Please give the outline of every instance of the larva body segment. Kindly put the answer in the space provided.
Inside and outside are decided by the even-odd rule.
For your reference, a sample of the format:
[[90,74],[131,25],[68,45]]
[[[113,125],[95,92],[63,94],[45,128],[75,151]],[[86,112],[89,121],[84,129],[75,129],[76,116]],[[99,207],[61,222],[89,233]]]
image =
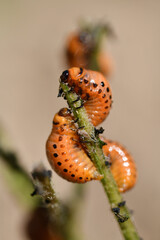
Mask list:
[[61,76],[61,81],[64,82],[68,83],[69,86],[72,87],[77,94],[80,95],[81,99],[85,100],[84,106],[91,121],[94,126],[96,126],[103,122],[108,115],[109,114],[112,103],[112,94],[111,89],[109,83],[106,79],[101,73],[94,71],[84,69],[75,67],[73,67],[68,70],[63,72]]
[[108,144],[103,146],[103,151],[105,155],[110,157],[111,166],[110,168],[114,178],[118,186],[120,192],[125,192],[132,188],[135,184],[137,179],[137,171],[134,160],[133,159],[131,155],[127,150],[127,149],[117,142],[116,142],[102,138],[102,140]]
[[69,110],[63,107],[55,116],[53,122],[53,127],[50,135],[47,141],[46,146],[46,151],[48,159],[53,169],[63,178],[69,181],[79,183],[84,183],[91,180],[100,180],[102,177],[97,171],[95,167],[80,144],[80,140],[72,117]]

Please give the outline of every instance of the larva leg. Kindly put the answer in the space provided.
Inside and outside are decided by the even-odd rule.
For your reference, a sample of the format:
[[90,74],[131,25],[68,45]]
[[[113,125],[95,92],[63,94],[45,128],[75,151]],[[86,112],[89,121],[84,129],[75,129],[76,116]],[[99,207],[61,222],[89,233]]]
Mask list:
[[103,133],[104,131],[104,130],[101,126],[99,129],[95,128],[95,135],[98,135]]
[[109,167],[113,164],[111,162],[106,160],[105,162],[105,166]]
[[80,96],[78,96],[76,100],[72,101],[72,103],[75,103],[80,100]]
[[78,130],[84,129],[85,126],[80,126],[82,127],[78,127]]
[[57,97],[61,97],[63,93],[62,87],[61,89],[60,87],[59,92],[57,96]]
[[82,108],[84,104],[83,105],[83,101],[79,107],[76,107],[76,109],[78,109]]

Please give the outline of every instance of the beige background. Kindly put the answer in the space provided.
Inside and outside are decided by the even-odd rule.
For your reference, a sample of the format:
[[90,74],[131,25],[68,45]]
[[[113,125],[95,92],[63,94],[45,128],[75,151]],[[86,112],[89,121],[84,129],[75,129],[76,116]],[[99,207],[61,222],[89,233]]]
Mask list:
[[[160,117],[160,96],[159,92],[160,84],[160,1],[134,0],[123,0],[75,1],[23,0],[19,1],[1,0],[0,17],[0,119],[8,133],[13,145],[22,159],[24,165],[30,172],[37,163],[41,161],[49,168],[45,154],[45,142],[50,131],[52,118],[56,111],[66,104],[63,99],[57,99],[58,79],[61,73],[66,67],[62,58],[65,40],[68,33],[76,28],[79,17],[84,17],[95,21],[98,19],[111,22],[119,39],[109,44],[110,50],[115,62],[115,72],[111,80],[114,103],[110,115],[103,125],[107,137],[119,141],[127,146],[133,154],[137,164],[139,175],[137,186],[124,196],[130,208],[135,210],[134,217],[141,236],[146,240],[160,240],[160,191],[159,186],[160,176],[159,172],[160,164],[160,150],[159,143],[160,129],[159,125]],[[111,213],[102,188],[97,182],[87,183],[87,194],[84,205],[82,219],[84,239],[100,240],[111,239],[118,240],[122,239],[118,228]],[[1,177],[0,186],[0,240],[18,240],[27,239],[23,236],[22,227],[25,214],[23,209],[12,195],[3,179]],[[65,198],[68,194],[73,185],[53,174],[53,180],[56,191],[61,198]]]

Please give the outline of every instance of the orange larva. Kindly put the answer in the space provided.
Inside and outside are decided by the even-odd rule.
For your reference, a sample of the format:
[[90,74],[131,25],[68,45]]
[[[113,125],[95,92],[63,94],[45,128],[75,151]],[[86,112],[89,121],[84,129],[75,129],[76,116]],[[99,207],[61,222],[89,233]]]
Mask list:
[[88,37],[87,39],[88,34],[84,35],[75,33],[76,34],[71,34],[68,39],[66,48],[66,52],[67,60],[69,64],[69,66],[74,67],[72,66],[79,67],[88,67],[89,63],[90,54],[91,54],[93,46],[92,48],[91,46],[91,42]]
[[[63,108],[56,114],[53,120],[53,127],[50,135],[47,141],[46,146],[46,151],[48,159],[52,167],[60,176],[69,181],[79,183],[84,183],[88,181],[95,180],[101,180],[102,176],[97,171],[94,165],[90,159],[87,155],[80,142],[79,136],[77,133],[77,129],[74,123],[74,119],[71,115],[70,110],[66,108]],[[124,192],[130,189],[135,185],[137,176],[136,166],[132,157],[124,147],[118,143],[113,141],[102,138],[103,141],[107,143],[103,148],[104,155],[110,157],[111,168],[110,168],[114,178],[118,186],[120,192]]]
[[106,141],[107,145],[103,146],[103,151],[106,156],[110,156],[111,166],[110,168],[114,178],[118,186],[120,192],[124,192],[130,189],[135,185],[137,178],[137,172],[136,168],[135,163],[131,155],[127,150],[127,149],[117,142],[116,142],[102,138],[105,143]]
[[[97,46],[96,40],[98,39],[95,37],[94,30],[93,32],[83,31],[79,31],[81,32],[72,33],[67,40],[66,53],[67,60],[70,67],[79,67],[88,68],[92,67],[91,61],[92,63],[93,54]],[[111,74],[113,68],[112,64],[113,65],[111,57],[107,54],[100,50],[97,54],[97,64],[98,70],[107,76]],[[104,26],[100,26],[98,27],[102,27]]]
[[73,118],[70,112],[67,108],[62,108],[55,116],[53,122],[53,127],[50,135],[47,141],[46,146],[46,151],[48,159],[53,169],[62,177],[67,180],[72,182],[83,183],[92,180],[100,180],[102,177],[97,171],[95,167],[80,144],[80,140],[74,122]]
[[73,67],[68,70],[64,71],[61,76],[61,81],[67,83],[71,87],[72,87],[77,94],[80,95],[81,99],[85,101],[84,106],[90,119],[91,119],[93,125],[96,126],[103,122],[108,115],[109,114],[112,103],[112,94],[109,82],[106,79],[101,73],[76,67]]

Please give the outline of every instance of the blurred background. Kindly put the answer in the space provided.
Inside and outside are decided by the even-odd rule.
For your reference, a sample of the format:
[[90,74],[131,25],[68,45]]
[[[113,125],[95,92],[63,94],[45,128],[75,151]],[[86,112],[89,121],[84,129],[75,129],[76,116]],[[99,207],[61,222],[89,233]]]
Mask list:
[[[57,97],[59,83],[58,80],[61,72],[67,68],[64,57],[64,52],[67,36],[77,28],[78,21],[81,17],[91,21],[99,21],[110,22],[117,36],[116,41],[108,41],[109,50],[114,62],[114,73],[110,79],[114,103],[109,116],[103,124],[106,137],[120,142],[126,146],[132,154],[136,162],[138,170],[138,181],[136,187],[124,196],[129,207],[134,210],[134,217],[138,231],[145,240],[160,240],[160,223],[159,219],[160,209],[160,189],[159,185],[160,179],[159,169],[160,165],[159,159],[160,153],[159,141],[160,131],[160,110],[159,106],[160,100],[160,66],[160,34],[159,30],[160,24],[160,1],[143,0],[139,1],[115,0],[83,1],[37,0],[33,1],[17,0],[0,0],[0,15],[0,122],[9,138],[12,145],[20,158],[24,167],[30,172],[38,163],[43,162],[46,167],[50,169],[45,153],[45,143],[51,129],[52,118],[57,111],[66,104],[64,100]],[[94,181],[86,184],[86,194],[79,222],[82,227],[83,239],[102,240],[107,239],[122,240],[118,227],[110,210],[101,185]],[[24,235],[23,225],[28,214],[18,202],[6,184],[5,180],[1,177],[0,184],[0,239],[25,240],[28,238]],[[53,174],[53,184],[58,196],[62,199],[68,198],[74,185]]]

